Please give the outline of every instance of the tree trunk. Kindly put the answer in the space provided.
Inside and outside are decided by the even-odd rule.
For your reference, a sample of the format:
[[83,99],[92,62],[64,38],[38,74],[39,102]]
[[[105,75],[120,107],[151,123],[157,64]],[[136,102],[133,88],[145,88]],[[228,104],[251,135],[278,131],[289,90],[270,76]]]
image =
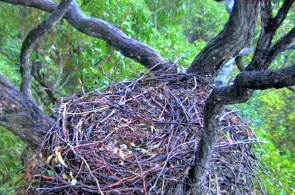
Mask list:
[[0,125],[5,127],[19,137],[28,144],[33,147],[40,145],[46,132],[53,126],[54,120],[45,114],[38,108],[34,102],[33,102],[26,96],[19,91],[6,79],[0,75],[0,89],[1,93],[0,98]]
[[229,20],[222,31],[211,41],[208,44],[200,53],[195,59],[188,70],[188,72],[200,73],[205,76],[210,76],[210,78],[214,78],[218,74],[219,70],[223,67],[224,63],[230,59],[238,54],[246,45],[249,41],[252,36],[256,23],[258,16],[258,9],[260,0],[237,0],[234,6],[234,9],[231,15]]
[[[206,46],[203,50],[195,59],[188,70],[190,72],[196,72],[204,76],[209,77],[210,82],[214,79],[226,61],[238,54],[246,45],[251,37],[258,17],[259,0],[236,0],[233,11],[228,22],[221,33]],[[209,164],[211,160],[212,150],[215,143],[216,143],[219,118],[224,106],[229,103],[234,103],[227,100],[227,96],[236,98],[234,101],[237,100],[237,96],[241,96],[241,100],[246,101],[250,96],[246,95],[248,91],[245,89],[241,90],[237,90],[238,86],[234,86],[231,88],[218,88],[212,92],[206,101],[204,111],[204,126],[199,145],[199,150],[195,158],[194,176],[195,182],[193,190],[195,194],[204,194],[207,190]],[[235,91],[235,94],[229,94]]]

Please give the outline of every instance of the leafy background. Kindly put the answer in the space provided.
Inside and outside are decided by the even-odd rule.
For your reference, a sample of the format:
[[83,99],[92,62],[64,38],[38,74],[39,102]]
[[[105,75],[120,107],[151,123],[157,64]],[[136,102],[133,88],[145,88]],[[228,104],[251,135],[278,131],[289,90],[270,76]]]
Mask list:
[[[107,0],[98,3],[94,0],[77,0],[85,14],[108,21],[120,28],[129,36],[151,46],[168,59],[179,64],[185,69],[211,38],[221,31],[229,16],[226,11],[224,3],[217,3],[212,0]],[[79,80],[83,82],[85,91],[98,90],[112,83],[117,81],[134,79],[144,71],[143,67],[135,62],[124,57],[118,52],[111,48],[103,41],[85,35],[77,31],[65,21],[62,21],[38,43],[32,57],[32,61],[39,61],[43,64],[40,68],[40,77],[43,83],[33,81],[33,88],[34,96],[40,108],[50,114],[50,108],[55,105],[48,97],[44,90],[46,86],[54,89],[54,95],[58,98],[82,92]],[[295,121],[294,104],[295,94],[288,89],[278,90],[257,91],[251,100],[244,104],[237,105],[233,107],[240,109],[243,116],[252,127],[263,144],[259,144],[255,148],[257,155],[261,160],[262,171],[258,171],[269,194],[294,194],[295,172],[295,145],[294,125]],[[0,74],[10,79],[16,86],[20,85],[19,63],[18,65],[21,44],[28,32],[49,15],[47,13],[34,9],[14,6],[0,2]],[[22,184],[21,179],[26,165],[20,160],[25,147],[24,143],[4,128],[0,126],[0,194],[14,194],[16,188]],[[294,52],[290,50],[283,53],[273,63],[272,68],[287,66],[294,63]],[[277,39],[294,26],[295,15],[292,11],[276,35]],[[275,14],[283,1],[277,0],[273,5]],[[253,47],[257,40],[259,32],[259,27],[253,40]],[[251,59],[251,55],[243,60],[247,62]],[[238,73],[236,69],[232,76]]]

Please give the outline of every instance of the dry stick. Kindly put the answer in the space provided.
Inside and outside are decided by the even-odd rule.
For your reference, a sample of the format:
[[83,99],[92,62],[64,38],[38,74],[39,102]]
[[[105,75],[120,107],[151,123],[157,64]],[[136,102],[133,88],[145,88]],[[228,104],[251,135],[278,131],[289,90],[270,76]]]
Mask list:
[[187,122],[190,122],[191,121],[190,118],[187,113],[186,109],[182,103],[179,99],[180,98],[177,98],[169,89],[169,92],[174,99],[175,99],[178,104],[182,109],[184,115],[185,115]]
[[219,190],[219,186],[217,173],[215,171],[214,173],[214,177],[216,178],[214,178],[216,185],[216,191],[217,195],[220,195]]
[[[239,178],[242,170],[242,166],[241,165],[243,164],[244,156],[246,152],[244,150],[244,143],[242,146],[242,152],[243,150],[242,154],[239,165],[239,168],[238,175],[235,177]],[[235,184],[236,185],[237,185],[237,181],[238,182],[236,178],[234,179],[236,179]]]
[[22,92],[31,99],[33,100],[33,98],[31,92],[32,69],[32,64],[30,58],[32,52],[37,41],[41,39],[41,37],[45,35],[59,20],[63,17],[72,1],[73,0],[63,0],[47,19],[37,26],[37,27],[30,31],[30,32],[23,42],[21,49],[20,59],[21,63],[21,74],[22,78],[21,87],[21,92]]
[[[103,149],[101,152],[102,156],[98,153],[90,153],[91,148],[95,148],[95,144],[82,144],[78,147],[72,146],[78,154],[87,160],[88,165],[92,170],[93,175],[97,178],[103,179],[106,178],[106,181],[100,181],[101,189],[103,193],[108,193],[114,192],[111,190],[116,190],[119,192],[123,193],[126,191],[130,192],[134,189],[143,191],[144,194],[143,188],[139,189],[131,188],[130,184],[131,185],[142,183],[143,175],[145,176],[145,185],[149,188],[148,186],[153,186],[153,185],[158,174],[154,177],[151,177],[151,175],[155,175],[153,172],[161,172],[166,161],[172,161],[177,163],[178,159],[182,159],[184,155],[188,155],[186,152],[188,147],[191,152],[197,148],[191,144],[195,145],[195,140],[187,139],[184,140],[192,140],[189,142],[183,143],[174,147],[172,146],[178,141],[174,139],[178,136],[168,136],[173,140],[169,141],[168,148],[173,150],[167,160],[167,151],[165,152],[165,156],[162,155],[153,159],[154,155],[142,153],[141,156],[137,155],[138,163],[136,160],[133,155],[131,162],[128,157],[126,160],[126,162],[123,167],[118,166],[118,158],[113,159],[110,155],[110,159],[105,159],[106,162],[102,165],[102,159],[106,157]],[[73,112],[78,113],[83,112],[83,110],[88,111],[95,108],[91,105],[101,106],[102,103],[98,103],[98,105],[94,102],[92,105],[89,101],[93,101],[90,99],[77,97],[77,99],[75,100],[70,99],[66,105],[66,109],[65,113]],[[177,166],[169,167],[171,166],[166,166],[157,183],[156,187],[158,187],[157,192],[160,194],[163,187],[168,186],[170,181],[174,180],[175,182],[174,176],[176,175],[172,175],[172,179],[166,178],[166,173],[171,173],[170,171],[178,175],[180,174],[175,172],[181,172],[181,166]],[[116,112],[116,117],[120,116],[124,117],[129,116],[128,112],[123,111],[124,110],[128,111],[132,113],[137,113],[135,110],[140,102],[139,102],[142,97],[139,97],[139,99],[135,99],[127,105],[126,104],[126,109],[119,108],[119,112]],[[162,89],[163,88],[158,89],[162,92],[163,90],[163,95],[167,95],[166,103],[169,104],[169,101],[172,101],[174,105],[182,116],[184,115],[181,109],[178,105],[175,99],[168,93],[169,84],[168,88]],[[112,110],[112,105],[109,105],[110,109],[106,112],[102,111],[101,115],[97,115],[93,119],[91,118],[92,121],[87,121],[90,123],[85,125],[85,129],[93,123],[99,123],[99,121],[104,119]],[[74,163],[73,165],[75,170],[79,169],[77,172],[82,174],[81,177],[81,186],[84,186],[83,182],[87,177],[87,181],[90,174],[83,162],[84,167],[79,166],[76,168]],[[107,135],[112,141],[114,133],[115,134],[119,132],[112,132],[111,134],[109,130],[100,132],[97,128],[95,132],[100,134],[98,136],[99,140],[103,140],[103,137]],[[143,84],[142,82],[138,82],[136,87],[134,89],[134,93],[129,89],[133,87],[131,85],[128,90],[127,96],[133,97],[136,96],[136,92],[142,93],[142,90],[137,91]],[[238,160],[237,159],[238,156],[233,156],[235,157],[232,162],[225,167],[223,166],[221,170],[217,172],[218,179],[222,177],[224,174],[219,172],[228,171],[227,166],[231,166],[231,164],[237,164]],[[106,96],[109,97],[109,101],[114,102],[115,107],[120,99],[121,99],[122,95],[116,95],[108,93]],[[216,191],[216,185],[214,185],[214,174],[211,181],[209,185],[210,192]],[[159,131],[160,135],[155,136],[148,146],[151,146],[158,143],[158,139],[162,137]],[[87,186],[81,190],[89,191],[93,191],[93,193],[96,188],[96,192],[98,191],[96,185],[93,186],[95,187]],[[149,98],[150,102],[146,102],[147,106],[151,102],[159,108],[160,108],[157,112],[156,118],[160,112],[162,112],[163,108],[155,103]],[[75,117],[80,120],[80,116],[79,115],[75,116],[70,115],[66,115],[66,118],[70,118],[72,123],[75,121]],[[162,85],[161,79],[155,78],[156,81],[152,81],[151,85],[153,85],[157,82],[157,86],[153,86],[151,87],[157,88],[158,84]],[[147,97],[149,97],[153,94],[161,94],[159,93],[154,93],[154,91],[157,92],[157,89],[147,94]],[[117,177],[115,173],[111,173],[112,170],[116,170],[120,174],[120,178]],[[223,121],[222,127],[229,125],[236,120],[232,120],[229,124]],[[138,172],[134,172],[127,168],[128,168],[136,166],[137,167],[136,171]],[[172,91],[178,99],[179,98],[176,92],[173,89]],[[192,159],[190,158],[186,164],[190,164]],[[196,99],[189,104],[196,104]],[[174,132],[174,135],[179,135],[178,129],[177,132]],[[245,128],[242,126],[237,126],[238,129]],[[140,174],[140,167],[138,167],[139,162],[142,170]],[[242,187],[239,182],[237,186],[233,187]],[[161,132],[165,135],[167,135],[167,131]],[[96,142],[97,140],[96,135],[93,141]],[[160,180],[163,184],[161,190]],[[225,117],[225,120],[228,121],[229,117]],[[154,166],[158,161],[159,166]],[[79,157],[75,157],[80,163]],[[107,173],[106,169],[110,170],[109,174]],[[241,173],[243,175],[245,175],[243,169]],[[163,105],[162,99],[159,103]],[[73,130],[67,126],[69,131]],[[191,81],[192,86],[193,88],[193,79]],[[124,88],[120,84],[120,89]],[[219,193],[222,193],[222,189],[220,189]],[[81,116],[82,117],[88,118],[88,116]],[[145,171],[146,169],[150,170],[149,172]],[[197,89],[194,93],[198,93]],[[122,109],[122,113],[120,113],[120,109]],[[131,84],[128,81],[127,85]],[[174,115],[169,116],[174,118]],[[66,151],[71,151],[71,148]],[[151,171],[150,168],[155,168]],[[145,83],[149,86],[151,86],[147,83]],[[156,95],[152,97],[158,97]],[[203,97],[201,94],[201,100]],[[147,120],[151,120],[148,117]],[[61,120],[59,124],[62,124]],[[172,133],[171,129],[169,133]],[[142,157],[145,160],[141,160]],[[142,80],[144,82],[147,80]],[[189,93],[185,95],[190,95]],[[84,147],[86,145],[90,145],[88,146]],[[167,177],[171,176],[169,174]],[[116,178],[114,180],[113,176]],[[128,122],[126,118],[126,122]],[[125,123],[122,125],[126,125]],[[138,126],[139,128],[142,126]],[[162,191],[163,193],[166,191]],[[235,151],[239,152],[238,150]],[[72,162],[75,163],[76,161]],[[107,176],[110,175],[110,177]]]
[[[154,184],[149,191],[151,192],[151,190],[153,190],[155,188],[158,181],[160,177],[163,173],[165,168],[166,168],[167,165],[169,160],[170,160],[173,155],[174,154],[172,154],[175,149],[175,148],[179,147],[175,145],[179,142],[178,141],[177,139],[174,143],[173,148],[168,154],[164,164],[159,174],[158,175]],[[172,134],[170,137],[167,145],[169,145],[173,136]],[[173,125],[170,127],[173,128]],[[168,147],[167,149],[169,149]]]
[[137,155],[134,155],[136,159],[138,165],[140,169],[142,178],[143,186],[145,194],[146,195],[148,195],[146,184],[145,175],[143,173],[142,167],[139,161],[138,160]]
[[65,140],[64,140],[67,144],[72,150],[74,154],[80,158],[85,164],[87,168],[88,169],[90,174],[94,179],[96,182],[97,187],[101,195],[104,195],[100,187],[100,185],[96,177],[94,176],[96,175],[93,175],[92,171],[89,166],[86,160],[81,156],[77,153],[76,152],[73,146],[70,144]]

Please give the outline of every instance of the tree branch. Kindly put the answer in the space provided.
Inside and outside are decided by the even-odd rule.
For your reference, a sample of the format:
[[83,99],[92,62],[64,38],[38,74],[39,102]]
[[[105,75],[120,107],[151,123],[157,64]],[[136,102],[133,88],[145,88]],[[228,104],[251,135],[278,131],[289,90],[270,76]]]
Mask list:
[[290,45],[293,41],[295,37],[295,27],[293,27],[290,31],[276,42],[270,49],[268,53],[267,58],[265,62],[261,68],[261,69],[265,69],[269,67],[271,63],[275,58],[277,55],[286,50],[287,50]]
[[[286,17],[289,10],[290,10],[291,6],[294,2],[294,0],[285,0],[283,4],[275,18],[272,18],[271,15],[270,1],[262,1],[261,17],[262,19],[262,27],[261,32],[255,52],[251,63],[247,66],[245,70],[249,71],[254,70],[260,70],[264,69],[268,67],[271,61],[267,60],[271,46],[272,41],[275,33],[279,27]],[[272,55],[275,56],[277,55]]]
[[[262,20],[261,24],[263,27],[264,30],[265,28],[268,24],[272,18],[272,12],[271,5],[271,1],[262,1],[261,4],[261,20]],[[277,28],[276,26],[275,28]]]
[[32,64],[30,59],[31,51],[32,53],[34,47],[38,40],[54,26],[63,16],[66,12],[72,0],[63,0],[47,19],[44,21],[31,31],[25,39],[22,45],[20,57],[21,65],[21,74],[22,78],[21,87],[21,92],[22,92],[27,96],[32,99],[33,99],[31,92],[32,69]]
[[246,71],[244,71],[238,75],[234,81],[234,85],[229,86],[214,88],[206,102],[208,113],[212,112],[215,104],[227,105],[231,104],[235,104],[245,102],[251,97],[253,90],[257,90],[257,89],[261,90],[273,88],[279,89],[280,88],[289,87],[295,85],[295,65],[289,67],[283,68],[276,70]]
[[287,16],[288,13],[291,8],[293,3],[294,3],[295,0],[285,0],[282,6],[279,10],[277,14],[274,19],[275,23],[279,26],[276,27],[279,28],[279,27]]
[[211,158],[213,147],[218,137],[218,133],[217,133],[219,122],[220,113],[224,110],[224,105],[231,103],[239,103],[247,101],[252,95],[252,91],[245,88],[240,88],[236,86],[230,86],[228,87],[220,87],[212,90],[211,94],[210,94],[205,103],[204,110],[204,125],[200,141],[199,146],[198,152],[195,159],[196,165],[194,168],[195,189],[193,189],[195,194],[204,194],[207,190],[205,186],[208,182],[207,177],[208,175],[207,170],[209,169],[209,165]]
[[19,66],[20,64],[21,63],[17,62],[16,61],[16,60],[11,57],[6,53],[0,49],[0,54],[2,54],[7,57],[7,58],[13,62],[16,62]]
[[[160,69],[172,65],[171,63],[159,54],[159,53],[149,46],[133,39],[129,37],[125,34],[119,29],[106,21],[91,17],[86,16],[82,11],[76,2],[73,2],[70,6],[64,18],[68,20],[75,28],[83,33],[93,37],[96,37],[105,41],[111,46],[120,51],[123,55],[136,61],[148,68]],[[57,6],[57,3],[51,0],[29,0],[31,1],[23,0],[0,0],[0,1],[10,3],[15,5],[19,5],[37,8],[48,12],[52,12]]]
[[57,98],[55,97],[54,92],[52,89],[52,87],[48,85],[46,81],[44,75],[42,78],[40,71],[42,65],[41,61],[37,60],[33,63],[32,72],[32,74],[36,82],[37,81],[43,88],[44,86],[44,91],[45,91],[51,103],[53,104],[58,102]]
[[220,32],[218,36],[211,41],[194,60],[188,70],[188,72],[200,73],[209,75],[213,77],[218,73],[224,62],[228,61],[232,57],[237,55],[241,49],[245,47],[249,40],[252,34],[253,30],[255,26],[258,15],[259,0],[249,0],[245,1],[241,0],[237,0],[235,7],[231,15],[229,20],[225,26],[222,32]]
[[239,74],[235,80],[234,85],[226,87],[221,87],[213,89],[213,90],[207,99],[205,103],[204,112],[204,126],[199,145],[199,149],[195,159],[196,165],[194,169],[194,177],[196,181],[196,187],[193,189],[196,194],[202,194],[207,190],[203,188],[207,182],[207,171],[211,157],[213,145],[216,141],[218,137],[217,132],[219,120],[219,116],[223,109],[224,105],[241,103],[246,101],[252,97],[253,91],[252,89],[257,89],[280,88],[291,86],[295,84],[295,65],[290,67],[281,69],[274,71],[267,70],[259,71],[245,71]]
[[[197,56],[188,70],[190,72],[197,72],[210,74],[213,79],[227,59],[237,55],[247,44],[252,34],[258,15],[259,0],[237,0],[233,11],[228,22],[225,26],[223,31],[205,47],[203,51]],[[217,139],[217,132],[219,120],[218,121],[219,116],[227,102],[238,102],[245,101],[251,97],[251,91],[246,89],[240,89],[235,86],[231,86],[229,87],[222,87],[214,89],[206,100],[204,110],[204,125],[200,140],[198,153],[197,153],[195,161],[194,174],[195,184],[193,190],[194,194],[204,194],[206,191],[207,175],[207,170],[209,167],[213,146]]]
[[272,88],[280,88],[292,86],[295,84],[295,65],[286,68],[282,68],[274,71],[270,70],[254,71],[245,71],[238,75],[236,79],[235,80],[235,84],[239,87],[251,89],[260,89],[260,90]]
[[49,130],[53,125],[55,121],[46,115],[37,107],[35,103],[30,100],[30,99],[15,88],[7,79],[0,75],[0,125],[5,127],[12,132],[18,136],[24,141],[33,147],[40,145],[47,130]]

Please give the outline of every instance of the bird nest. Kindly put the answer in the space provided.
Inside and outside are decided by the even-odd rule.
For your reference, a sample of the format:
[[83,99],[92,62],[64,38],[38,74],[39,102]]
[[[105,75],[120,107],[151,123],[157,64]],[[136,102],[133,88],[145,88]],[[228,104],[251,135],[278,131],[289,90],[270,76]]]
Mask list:
[[[207,83],[196,75],[180,74],[146,74],[134,81],[116,83],[103,90],[92,92],[86,95],[74,96],[60,102],[60,106],[55,110],[57,114],[57,121],[45,138],[40,151],[41,158],[36,169],[32,174],[33,179],[30,185],[30,189],[39,194],[174,194],[192,194],[190,188],[193,183],[191,176],[192,168],[195,164],[195,158],[203,125],[203,111],[204,103],[211,89]],[[204,184],[208,187],[208,194],[254,194],[256,183],[255,171],[256,167],[255,158],[250,146],[255,142],[254,136],[251,130],[239,117],[234,110],[225,110],[220,117],[219,139],[215,145],[208,175],[208,183]]]

